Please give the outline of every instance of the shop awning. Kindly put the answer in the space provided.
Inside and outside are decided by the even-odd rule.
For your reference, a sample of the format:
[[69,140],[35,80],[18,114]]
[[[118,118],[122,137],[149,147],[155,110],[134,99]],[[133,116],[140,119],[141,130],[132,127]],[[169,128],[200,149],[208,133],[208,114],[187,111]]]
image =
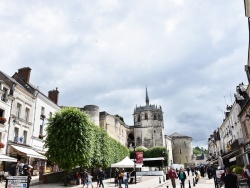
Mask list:
[[14,158],[4,155],[0,154],[0,161],[13,162],[17,162],[17,160],[18,159]]
[[23,153],[24,153],[29,157],[37,158],[42,159],[46,159],[46,157],[38,153],[32,149],[19,146],[13,145],[11,145],[13,148]]

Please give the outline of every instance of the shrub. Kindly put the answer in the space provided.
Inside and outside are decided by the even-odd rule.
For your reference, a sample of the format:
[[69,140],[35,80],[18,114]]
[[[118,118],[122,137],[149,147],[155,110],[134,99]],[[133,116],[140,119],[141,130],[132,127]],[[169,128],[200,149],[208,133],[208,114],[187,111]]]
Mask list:
[[233,170],[235,174],[242,174],[244,172],[243,167],[237,166],[233,169]]
[[238,165],[234,165],[230,166],[231,171],[235,170],[233,169]]

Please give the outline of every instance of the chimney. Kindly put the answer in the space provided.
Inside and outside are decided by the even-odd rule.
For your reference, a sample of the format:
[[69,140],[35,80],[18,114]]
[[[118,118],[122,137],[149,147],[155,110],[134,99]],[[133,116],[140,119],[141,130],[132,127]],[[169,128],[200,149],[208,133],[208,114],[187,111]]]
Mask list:
[[48,98],[52,101],[57,105],[58,105],[59,92],[57,87],[56,90],[52,90],[48,92]]
[[18,69],[18,74],[23,78],[21,79],[25,80],[25,82],[29,83],[30,79],[30,77],[31,69],[28,67],[23,67],[25,68]]

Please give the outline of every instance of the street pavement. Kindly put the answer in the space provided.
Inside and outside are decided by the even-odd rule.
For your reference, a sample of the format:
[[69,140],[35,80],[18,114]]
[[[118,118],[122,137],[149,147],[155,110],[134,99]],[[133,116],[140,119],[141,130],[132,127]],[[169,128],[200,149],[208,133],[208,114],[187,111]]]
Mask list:
[[[164,181],[163,176],[142,176],[142,181],[137,183],[138,184],[129,184],[129,188],[172,188],[172,186],[170,180],[168,180]],[[198,183],[194,186],[193,185],[193,181],[194,177],[192,176],[187,176],[187,179],[185,183],[185,188],[210,188],[214,188],[214,180],[212,179],[205,178],[201,178]],[[29,187],[36,188],[60,188],[64,187],[63,183],[43,184],[37,184],[38,182],[38,176],[33,176],[32,179],[31,186]],[[115,187],[114,183],[114,179],[113,178],[111,179],[105,179],[104,182],[104,187],[107,188],[113,188]],[[70,185],[66,187],[72,187],[76,188],[83,187],[83,185]],[[180,182],[177,178],[176,181],[176,188],[180,188]],[[5,188],[5,182],[1,182],[3,183],[0,183],[0,188]],[[93,187],[95,188],[97,187],[96,182],[93,182]],[[189,180],[190,182],[190,187],[189,186]],[[91,186],[88,187],[91,188]],[[123,187],[124,188],[124,184]]]

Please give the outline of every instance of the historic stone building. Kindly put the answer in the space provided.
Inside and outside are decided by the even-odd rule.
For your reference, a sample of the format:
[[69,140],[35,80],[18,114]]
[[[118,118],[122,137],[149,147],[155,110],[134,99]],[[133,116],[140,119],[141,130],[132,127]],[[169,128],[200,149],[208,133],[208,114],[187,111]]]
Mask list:
[[192,142],[192,138],[188,136],[180,134],[175,132],[176,133],[171,134],[170,136],[172,140],[172,144],[173,162],[175,164],[180,164],[193,163],[192,157],[193,151]]
[[134,119],[134,125],[133,127],[134,131],[135,145],[138,146],[143,146],[147,148],[149,148],[155,146],[165,146],[164,133],[164,129],[163,114],[161,106],[157,107],[157,105],[152,105],[149,103],[149,99],[147,89],[146,87],[146,105],[144,106],[136,107],[134,110],[134,115],[133,113]]

